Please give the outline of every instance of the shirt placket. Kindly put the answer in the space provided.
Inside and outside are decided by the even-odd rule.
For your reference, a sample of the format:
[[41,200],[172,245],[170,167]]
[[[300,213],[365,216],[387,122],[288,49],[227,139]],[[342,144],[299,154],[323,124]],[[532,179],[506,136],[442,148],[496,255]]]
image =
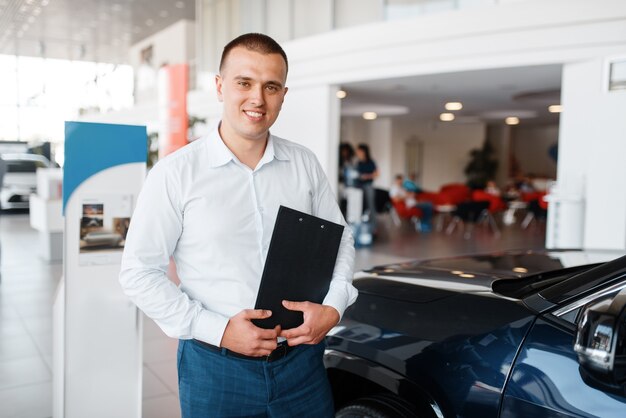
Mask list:
[[252,203],[254,208],[255,216],[255,223],[257,240],[258,254],[261,261],[261,265],[265,264],[264,263],[263,250],[263,235],[264,231],[263,224],[263,211],[264,209],[261,205],[258,198],[255,181],[258,176],[258,171],[249,171],[249,180],[251,193]]

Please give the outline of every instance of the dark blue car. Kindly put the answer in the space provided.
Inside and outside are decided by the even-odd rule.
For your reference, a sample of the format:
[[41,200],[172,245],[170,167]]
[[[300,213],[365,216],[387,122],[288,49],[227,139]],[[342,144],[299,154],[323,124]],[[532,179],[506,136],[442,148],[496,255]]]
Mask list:
[[424,261],[378,267],[358,274],[354,282],[360,293],[357,302],[347,310],[342,320],[329,334],[325,362],[333,390],[338,417],[578,417],[625,418],[626,412],[626,258],[614,253],[563,251],[559,252],[515,252]]

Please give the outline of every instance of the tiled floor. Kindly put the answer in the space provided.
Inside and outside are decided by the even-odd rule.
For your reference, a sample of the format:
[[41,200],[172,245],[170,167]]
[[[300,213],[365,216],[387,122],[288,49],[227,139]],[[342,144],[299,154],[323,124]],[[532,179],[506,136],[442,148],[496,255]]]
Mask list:
[[[1,268],[0,297],[0,418],[44,418],[52,416],[52,327],[51,314],[54,295],[62,270],[61,263],[47,263],[38,256],[38,234],[30,228],[28,214],[0,213]],[[396,228],[382,215],[377,242],[373,247],[357,250],[356,269],[409,259],[424,258],[517,248],[542,248],[545,234],[543,225],[533,225],[524,232],[517,226],[507,227],[499,238],[479,227],[468,241],[459,234],[448,236],[442,233],[418,234],[407,226]],[[147,418],[179,418],[177,392],[177,379],[175,362],[177,341],[168,338],[147,318],[144,322],[144,353],[143,416]]]

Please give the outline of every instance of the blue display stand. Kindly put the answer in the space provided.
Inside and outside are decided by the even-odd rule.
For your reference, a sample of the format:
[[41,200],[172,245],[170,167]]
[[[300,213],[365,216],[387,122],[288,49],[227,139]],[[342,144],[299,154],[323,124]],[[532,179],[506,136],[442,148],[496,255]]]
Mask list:
[[146,174],[147,138],[145,127],[74,122],[67,122],[65,128],[65,158],[63,188],[63,210],[65,219],[64,250],[64,274],[58,289],[54,307],[53,346],[53,414],[55,418],[141,417],[142,333],[141,314],[123,293],[118,282],[118,276],[125,237],[135,203]]

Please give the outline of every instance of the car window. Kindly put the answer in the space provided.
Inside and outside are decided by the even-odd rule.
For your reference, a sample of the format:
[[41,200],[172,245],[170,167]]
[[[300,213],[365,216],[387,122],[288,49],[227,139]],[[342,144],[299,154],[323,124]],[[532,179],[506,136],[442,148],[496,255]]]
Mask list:
[[44,168],[45,164],[41,161],[29,160],[13,160],[11,161],[7,161],[7,172],[12,173],[32,173],[36,172],[37,168]]
[[620,283],[618,282],[593,294],[577,300],[559,308],[553,312],[554,315],[572,324],[577,324],[581,314],[585,307],[591,304],[595,304],[612,299],[618,293],[626,287],[626,282]]

